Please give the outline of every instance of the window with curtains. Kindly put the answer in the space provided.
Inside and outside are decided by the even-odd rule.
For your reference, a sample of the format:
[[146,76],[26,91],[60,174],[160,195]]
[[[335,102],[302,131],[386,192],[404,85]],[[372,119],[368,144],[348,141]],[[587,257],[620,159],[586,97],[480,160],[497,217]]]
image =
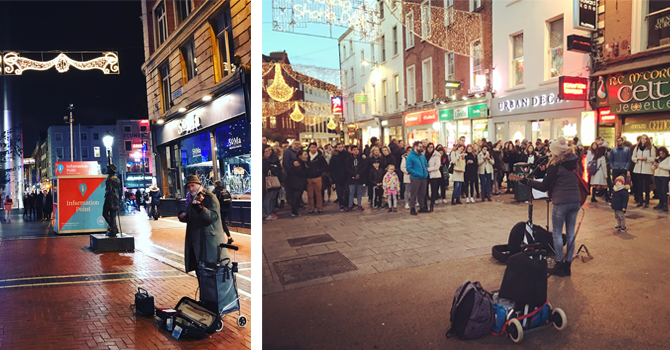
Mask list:
[[563,34],[564,26],[563,18],[548,23],[549,41],[548,64],[549,78],[556,77],[563,74]]
[[512,36],[512,46],[513,50],[512,55],[512,86],[521,85],[524,83],[523,75],[524,67],[524,60],[523,56],[524,52],[523,43],[523,33]]
[[183,66],[185,69],[185,75],[186,81],[189,81],[195,77],[198,73],[197,68],[197,58],[195,54],[195,46],[194,41],[195,40],[191,39],[181,46],[180,49],[182,56],[183,62]]
[[233,59],[234,55],[233,28],[231,18],[230,4],[227,2],[222,5],[219,13],[210,21],[216,37],[216,49],[218,50],[219,58],[219,63],[223,77],[230,75],[235,69]]

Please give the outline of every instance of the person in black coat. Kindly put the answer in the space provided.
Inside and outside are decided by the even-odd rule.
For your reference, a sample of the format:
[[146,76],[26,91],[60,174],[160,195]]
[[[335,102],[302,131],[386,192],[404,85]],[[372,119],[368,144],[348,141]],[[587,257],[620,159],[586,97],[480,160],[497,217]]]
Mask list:
[[[263,152],[262,167],[263,181],[262,185],[263,195],[263,210],[266,216],[266,220],[270,221],[279,218],[273,213],[276,202],[276,197],[279,190],[278,188],[267,188],[266,183],[266,178],[269,176],[279,177],[280,170],[279,159],[272,157],[273,152],[272,147],[263,144]],[[218,195],[223,189],[220,181],[217,181],[218,185],[213,192]],[[230,238],[230,235],[225,224],[224,230]]]
[[340,211],[344,211],[344,210],[348,203],[348,179],[345,170],[345,164],[350,155],[346,150],[344,143],[339,143],[336,147],[332,154],[329,166],[329,169],[332,181],[336,188],[337,198],[336,202],[339,204]]
[[513,193],[513,185],[515,182],[509,180],[509,174],[514,172],[514,164],[518,162],[518,154],[517,149],[510,141],[506,146],[503,155],[503,161],[508,164],[507,183],[507,189],[505,193]]
[[351,211],[353,204],[354,192],[357,197],[357,204],[360,211],[364,210],[362,206],[362,197],[364,189],[364,185],[367,181],[368,170],[367,161],[363,156],[359,154],[359,147],[355,145],[351,147],[351,155],[347,160],[345,164],[345,171],[347,176],[349,187],[349,199],[348,206],[346,211]]
[[286,184],[292,195],[291,201],[292,213],[294,217],[299,216],[298,212],[301,202],[302,193],[306,190],[307,184],[308,166],[307,164],[309,157],[307,150],[300,150],[296,152],[297,158],[290,164],[286,170],[289,175],[287,178]]
[[376,211],[381,208],[383,196],[383,190],[382,186],[383,178],[385,173],[384,169],[380,168],[380,164],[378,160],[373,160],[370,168],[369,177],[370,186],[373,188],[373,207]]
[[26,193],[25,192],[23,199],[24,210],[23,215],[23,217],[24,221],[27,217],[30,210],[29,207],[28,202],[29,204],[29,195]]
[[[465,186],[466,199],[466,203],[475,202],[474,197],[476,184],[478,181],[478,159],[476,154],[472,145],[468,145],[466,148],[466,154],[465,159],[466,165],[464,174]],[[467,197],[468,187],[470,190],[470,198]]]
[[45,219],[50,222],[53,209],[53,197],[51,191],[46,191],[45,189],[44,194],[44,209]]
[[45,196],[41,193],[43,192],[38,192],[38,193],[35,197],[35,199],[36,219],[41,220],[43,220],[44,197]]
[[322,213],[323,199],[322,182],[322,176],[328,169],[328,164],[321,152],[319,151],[316,143],[312,142],[309,146],[307,165],[308,169],[307,178],[308,208],[308,213],[314,213],[315,209],[320,214]]

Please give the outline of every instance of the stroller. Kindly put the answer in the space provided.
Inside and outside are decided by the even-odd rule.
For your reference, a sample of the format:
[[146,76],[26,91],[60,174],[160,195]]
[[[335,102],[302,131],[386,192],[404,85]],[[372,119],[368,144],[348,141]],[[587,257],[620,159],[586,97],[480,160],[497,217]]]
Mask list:
[[500,290],[493,295],[496,324],[494,328],[494,335],[508,335],[516,343],[521,342],[525,332],[546,328],[552,324],[557,330],[563,330],[567,325],[567,317],[561,308],[553,308],[547,300],[547,269],[546,250],[541,249],[542,243],[535,243],[524,247],[523,251],[511,256],[508,261]]
[[[223,323],[222,319],[225,315],[236,311],[238,312],[237,325],[242,328],[246,326],[247,322],[247,318],[241,314],[240,306],[235,274],[238,272],[238,263],[227,258],[216,264],[200,263],[198,267],[198,279],[200,291],[200,303],[209,310],[218,314],[216,332],[223,330]],[[235,251],[233,260],[236,260],[236,252],[239,248],[235,246],[221,243],[219,249],[231,249]]]

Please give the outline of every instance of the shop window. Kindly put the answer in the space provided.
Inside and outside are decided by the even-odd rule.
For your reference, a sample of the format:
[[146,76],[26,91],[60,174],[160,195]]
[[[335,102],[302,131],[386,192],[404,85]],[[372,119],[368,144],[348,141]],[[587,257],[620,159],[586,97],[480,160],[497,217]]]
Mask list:
[[204,187],[210,190],[213,190],[213,184],[215,180],[213,171],[212,160],[212,154],[210,138],[210,133],[205,131],[181,141],[179,145],[179,150],[181,165],[181,178],[184,179],[190,175],[197,175]]
[[519,34],[512,37],[512,43],[513,51],[512,60],[512,64],[513,86],[520,85],[524,84],[523,73],[524,68],[523,51],[523,34]]
[[669,45],[670,43],[670,0],[656,0],[652,1],[648,1],[649,7],[649,14],[646,19],[647,23],[647,48],[652,48],[660,46]]
[[549,31],[549,45],[548,60],[549,78],[560,76],[563,74],[563,35],[564,25],[563,18],[548,23]]
[[518,121],[514,122],[509,122],[508,125],[508,130],[509,140],[513,142],[517,140],[522,141],[525,137],[525,126],[526,122],[524,121]]
[[414,47],[414,32],[413,34],[414,26],[414,22],[413,11],[411,11],[405,15],[405,25],[406,23],[405,34],[406,48],[410,48]]
[[566,140],[573,139],[577,134],[577,118],[558,118],[554,120],[554,126],[555,134],[554,139],[555,139],[561,136],[565,137]]
[[197,58],[195,52],[195,47],[194,40],[192,39],[180,47],[181,60],[182,64],[182,79],[186,82],[190,81],[198,74],[197,65]]
[[534,144],[537,139],[539,138],[543,140],[546,139],[551,139],[550,130],[550,120],[546,120],[542,121],[531,121],[531,140]]
[[246,118],[240,118],[227,125],[224,125],[216,129],[215,133],[217,148],[217,161],[220,177],[228,190],[236,198],[250,198],[251,188],[251,154],[250,131],[250,124]]

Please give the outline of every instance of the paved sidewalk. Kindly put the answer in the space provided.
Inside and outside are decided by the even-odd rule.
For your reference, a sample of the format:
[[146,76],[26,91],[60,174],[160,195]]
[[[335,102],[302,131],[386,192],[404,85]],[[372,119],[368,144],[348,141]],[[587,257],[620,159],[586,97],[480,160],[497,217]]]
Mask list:
[[155,318],[137,317],[129,306],[134,303],[134,295],[139,287],[147,289],[155,298],[155,306],[174,307],[182,296],[194,298],[198,283],[194,275],[183,273],[183,250],[184,224],[167,220],[149,221],[144,215],[122,216],[123,229],[136,237],[136,251],[132,253],[92,253],[89,248],[89,235],[56,236],[46,222],[23,222],[17,218],[0,227],[0,349],[250,349],[251,335],[250,260],[250,238],[246,235],[234,235],[235,243],[240,245],[238,282],[242,313],[250,321],[244,329],[237,326],[237,312],[224,317],[224,330],[203,340],[174,339]]
[[[528,204],[514,202],[512,194],[493,197],[493,202],[479,202],[459,205],[443,204],[435,206],[434,212],[411,216],[408,210],[399,207],[397,213],[389,213],[385,210],[372,211],[367,204],[364,211],[340,212],[336,204],[327,202],[323,215],[301,215],[293,219],[287,210],[279,211],[280,219],[263,223],[263,295],[380,272],[426,265],[469,257],[490,255],[492,246],[507,243],[510,230],[517,222],[527,220]],[[585,204],[585,211],[579,214],[578,223],[584,212],[585,218],[578,236],[578,243],[584,243],[596,237],[611,235],[616,223],[613,212],[606,202]],[[628,222],[629,236],[638,232],[649,219],[668,219],[668,214],[650,209],[638,209],[629,204]],[[339,252],[345,258],[337,261],[346,265],[347,260],[355,266],[349,271],[333,273],[313,256]],[[547,226],[547,203],[543,201],[534,201],[533,223],[543,226]],[[290,241],[297,238],[309,238],[304,245],[291,246]],[[317,235],[329,235],[318,238],[327,242],[311,243],[311,237]]]

